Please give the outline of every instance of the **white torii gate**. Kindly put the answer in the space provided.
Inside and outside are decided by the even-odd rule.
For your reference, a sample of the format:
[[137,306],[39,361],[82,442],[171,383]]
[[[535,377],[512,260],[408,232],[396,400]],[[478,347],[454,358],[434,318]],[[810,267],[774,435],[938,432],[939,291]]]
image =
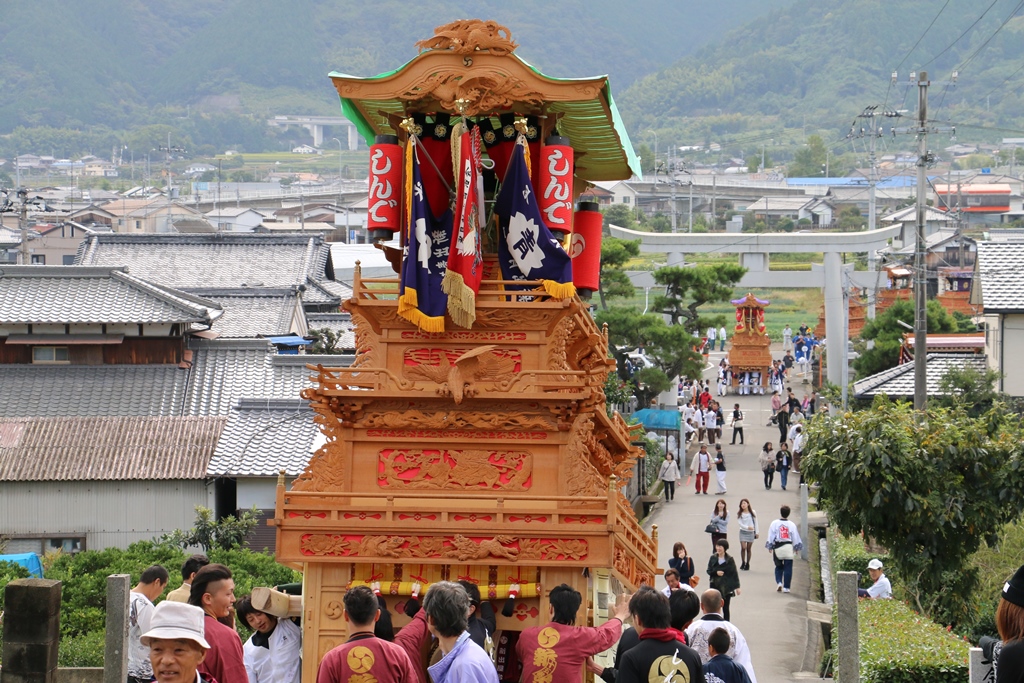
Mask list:
[[[828,330],[844,330],[842,253],[869,253],[869,269],[865,271],[849,271],[848,276],[853,283],[868,290],[872,302],[879,282],[879,274],[874,267],[874,253],[888,245],[888,241],[899,234],[899,226],[866,231],[839,233],[812,232],[770,233],[653,233],[630,230],[612,225],[610,231],[613,237],[632,240],[641,239],[641,252],[668,254],[668,265],[683,265],[685,253],[736,253],[740,255],[740,264],[749,269],[739,285],[753,288],[824,287],[825,321]],[[783,271],[769,272],[769,253],[797,253],[820,252],[824,254],[824,269],[798,273],[798,282],[793,281],[795,273]],[[829,333],[826,339],[826,347],[830,358],[843,358],[846,344],[842,334]],[[842,384],[842,363],[828,364],[828,381],[838,385]]]

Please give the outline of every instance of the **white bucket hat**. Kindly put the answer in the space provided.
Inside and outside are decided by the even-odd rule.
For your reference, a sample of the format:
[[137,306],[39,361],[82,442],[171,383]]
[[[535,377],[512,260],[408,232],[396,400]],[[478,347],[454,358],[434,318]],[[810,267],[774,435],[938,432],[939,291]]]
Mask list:
[[205,638],[205,630],[204,623],[205,613],[201,608],[189,604],[170,601],[164,601],[157,605],[151,618],[150,629],[140,637],[140,643],[149,647],[151,639],[187,639],[195,642],[205,649],[211,649]]

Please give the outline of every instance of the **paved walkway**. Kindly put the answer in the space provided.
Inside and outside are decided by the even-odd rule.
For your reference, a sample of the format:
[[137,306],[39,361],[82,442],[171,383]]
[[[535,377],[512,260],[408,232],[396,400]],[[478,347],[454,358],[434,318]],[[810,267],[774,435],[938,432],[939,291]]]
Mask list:
[[[750,647],[758,683],[789,683],[795,680],[793,673],[803,669],[807,644],[807,600],[809,596],[809,570],[807,561],[795,559],[791,594],[777,592],[772,557],[764,546],[770,523],[779,516],[780,505],[787,504],[792,510],[790,517],[799,527],[800,515],[799,477],[791,476],[786,491],[781,491],[778,473],[772,490],[765,490],[757,460],[764,442],[771,440],[777,451],[779,438],[778,427],[766,427],[771,412],[769,396],[738,396],[732,394],[720,398],[727,425],[733,404],[739,402],[745,417],[745,445],[730,445],[731,428],[723,428],[723,451],[726,457],[728,494],[722,496],[728,503],[730,553],[740,565],[740,551],[735,513],[742,498],[749,499],[759,521],[760,537],[754,542],[750,571],[740,571],[741,593],[731,601],[731,620],[743,633]],[[704,530],[719,496],[714,495],[718,485],[712,472],[707,495],[695,495],[693,485],[677,487],[674,502],[660,502],[644,523],[648,532],[653,524],[659,525],[659,565],[666,570],[674,542],[682,540],[692,557],[701,579],[697,594],[708,588],[707,563],[712,553],[710,537]],[[810,388],[798,379],[790,384],[799,398]],[[724,354],[711,354],[710,362],[716,366]],[[685,460],[687,465],[695,449],[691,447]],[[664,586],[664,580],[659,577],[658,587]],[[773,352],[781,356],[781,351],[773,347]],[[710,369],[704,376],[709,377],[714,373]]]

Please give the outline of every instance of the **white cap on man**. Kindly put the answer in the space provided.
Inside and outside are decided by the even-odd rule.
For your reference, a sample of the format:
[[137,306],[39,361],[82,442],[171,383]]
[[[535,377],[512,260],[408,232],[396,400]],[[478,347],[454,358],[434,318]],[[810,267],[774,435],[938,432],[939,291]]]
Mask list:
[[883,563],[879,559],[875,558],[869,561],[868,565],[867,565],[869,569],[878,570],[883,570]]
[[144,646],[149,646],[152,639],[165,639],[170,640],[185,639],[194,641],[207,651],[211,647],[205,639],[205,613],[202,608],[185,603],[181,603],[173,601],[164,601],[157,605],[152,615],[149,630],[140,637],[140,641]]

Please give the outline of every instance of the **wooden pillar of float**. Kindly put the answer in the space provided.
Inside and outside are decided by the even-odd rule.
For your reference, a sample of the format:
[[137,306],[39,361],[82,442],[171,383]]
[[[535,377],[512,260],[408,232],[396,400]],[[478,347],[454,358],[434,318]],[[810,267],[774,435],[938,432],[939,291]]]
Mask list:
[[765,320],[765,308],[770,305],[770,301],[758,299],[749,293],[745,297],[731,302],[736,308],[736,322],[734,326],[728,360],[732,373],[732,385],[737,388],[742,372],[760,372],[760,387],[767,389],[769,385],[768,370],[772,360],[770,348],[770,338],[766,331]]
[[303,570],[304,681],[312,681],[323,653],[347,639],[341,599],[349,586],[378,581],[396,627],[408,622],[402,609],[414,585],[469,578],[499,612],[513,582],[522,587],[512,617],[498,616],[498,630],[518,631],[549,620],[547,596],[551,588],[565,582],[589,597],[579,615],[588,622],[601,621],[593,608],[604,602],[590,577],[603,571],[608,594],[652,584],[657,567],[657,538],[643,532],[620,488],[639,454],[631,444],[630,429],[618,415],[607,417],[603,385],[615,362],[608,358],[607,332],[599,330],[580,299],[554,300],[540,290],[524,297],[503,289],[514,283],[485,280],[477,302],[477,320],[470,331],[448,324],[444,333],[423,333],[396,314],[397,280],[362,280],[357,268],[353,296],[345,305],[356,327],[357,358],[351,368],[310,367],[316,387],[304,392],[327,439],[289,491],[279,482],[275,518],[278,560]]

